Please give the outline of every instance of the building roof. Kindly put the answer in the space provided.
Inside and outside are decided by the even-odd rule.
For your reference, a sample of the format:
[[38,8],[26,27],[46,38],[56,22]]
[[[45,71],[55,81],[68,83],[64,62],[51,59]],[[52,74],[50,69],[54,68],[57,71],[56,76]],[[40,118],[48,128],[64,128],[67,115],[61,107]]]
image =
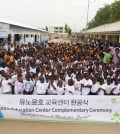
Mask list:
[[40,31],[43,32],[48,32],[45,30],[41,29],[31,26],[17,22],[15,22],[15,21],[2,18],[0,18],[0,23],[3,23],[15,26],[29,29],[34,30]]
[[120,21],[117,22],[103,25],[90,29],[87,30],[87,33],[120,33]]

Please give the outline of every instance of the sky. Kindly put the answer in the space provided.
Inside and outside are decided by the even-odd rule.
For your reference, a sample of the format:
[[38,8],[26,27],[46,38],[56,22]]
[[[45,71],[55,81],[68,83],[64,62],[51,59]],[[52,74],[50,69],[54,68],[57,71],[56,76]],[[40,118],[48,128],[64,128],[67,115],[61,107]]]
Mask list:
[[[45,28],[45,26],[63,26],[66,24],[65,23],[70,26],[73,32],[78,32],[84,28],[86,27],[87,13],[88,0],[0,0],[0,18],[3,18],[12,20],[33,26],[41,28]],[[104,4],[110,4],[114,2],[116,0],[90,0],[90,5],[88,17],[89,22],[95,15],[98,9],[104,6]]]

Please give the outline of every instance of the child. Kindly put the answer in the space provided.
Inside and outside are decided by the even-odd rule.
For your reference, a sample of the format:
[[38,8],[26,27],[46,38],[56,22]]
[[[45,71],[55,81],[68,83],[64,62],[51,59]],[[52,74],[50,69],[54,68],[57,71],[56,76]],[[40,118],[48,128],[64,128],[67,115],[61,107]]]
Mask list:
[[119,79],[115,79],[114,82],[113,86],[114,86],[113,90],[112,91],[112,95],[119,95],[120,93],[120,86]]
[[111,78],[107,78],[107,83],[105,84],[105,88],[106,92],[105,93],[106,95],[110,95],[114,87],[112,83],[112,79]]
[[48,86],[48,94],[51,95],[57,95],[57,91],[56,86],[57,86],[55,82],[54,83],[54,79],[52,75],[48,81],[49,85]]
[[57,86],[57,95],[64,95],[65,93],[65,88],[63,84],[63,81],[61,80],[59,80]]
[[81,95],[81,78],[80,74],[77,74],[76,77],[74,84],[75,88],[75,95]]
[[104,79],[102,78],[100,78],[100,84],[99,85],[97,94],[100,95],[105,95],[105,90],[106,88],[104,83]]
[[36,91],[38,95],[45,95],[46,93],[46,92],[48,85],[45,81],[44,77],[42,76],[38,78],[40,79],[35,82]]
[[66,85],[65,89],[66,87],[65,95],[74,95],[75,91],[75,86],[74,88],[73,80],[71,79],[68,80],[68,85]]
[[90,95],[96,95],[98,90],[99,84],[97,81],[97,79],[95,77],[92,79],[93,83],[91,90]]
[[24,85],[24,94],[27,95],[32,95],[34,90],[33,83],[30,79],[30,77],[27,73],[25,77],[26,77],[26,80],[23,81]]
[[4,78],[6,79],[2,79],[1,82],[2,93],[5,94],[11,94],[12,92],[12,81],[9,75],[5,74],[4,73]]
[[22,75],[20,74],[18,74],[17,79],[14,84],[14,90],[15,94],[23,94],[24,87]]
[[90,74],[86,73],[84,78],[82,79],[81,83],[82,95],[89,95],[90,93],[90,92],[92,85],[92,80],[89,79],[89,75]]

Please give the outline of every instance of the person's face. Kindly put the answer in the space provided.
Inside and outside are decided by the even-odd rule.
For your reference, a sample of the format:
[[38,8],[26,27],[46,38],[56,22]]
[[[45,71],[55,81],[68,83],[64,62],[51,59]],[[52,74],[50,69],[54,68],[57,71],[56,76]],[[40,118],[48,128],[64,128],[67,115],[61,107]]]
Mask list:
[[71,71],[69,69],[68,72],[67,72],[69,76],[71,75]]
[[105,79],[107,78],[107,74],[105,73],[103,74]]
[[97,80],[96,78],[93,78],[93,82],[94,84],[98,81]]
[[63,83],[62,81],[58,81],[58,86],[61,87],[62,87]]
[[89,78],[89,74],[86,74],[85,77],[86,80],[90,79]]
[[22,62],[22,67],[25,68],[25,64],[23,63]]
[[21,62],[19,60],[18,63],[19,67],[21,64]]
[[119,50],[115,50],[116,53],[119,53]]
[[30,68],[28,66],[26,69],[26,72],[29,72]]
[[44,83],[44,77],[40,77],[41,84],[42,83]]
[[102,78],[100,81],[100,85],[104,84],[104,80]]
[[5,72],[4,76],[7,81],[8,79],[9,78],[7,74]]
[[20,77],[18,77],[18,81],[21,82],[22,82],[23,79],[22,76]]
[[77,76],[76,78],[78,82],[79,81],[81,80],[81,76]]
[[115,84],[119,84],[119,79],[115,79]]
[[68,80],[68,85],[71,86],[73,85],[73,81],[72,80]]
[[111,79],[107,79],[107,84],[110,85],[112,80]]
[[33,72],[31,72],[29,73],[31,77],[33,76]]
[[21,74],[22,72],[21,68],[20,70],[19,68],[17,71],[18,74]]

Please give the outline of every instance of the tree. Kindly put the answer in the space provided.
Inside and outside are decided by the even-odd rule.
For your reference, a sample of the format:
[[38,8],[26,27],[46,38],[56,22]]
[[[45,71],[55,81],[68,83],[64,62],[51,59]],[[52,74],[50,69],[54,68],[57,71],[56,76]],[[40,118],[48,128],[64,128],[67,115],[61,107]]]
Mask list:
[[46,26],[45,30],[46,28],[46,31],[48,31],[48,27]]
[[95,16],[88,24],[88,29],[96,27],[104,24],[111,23],[115,22],[120,20],[120,0],[116,1],[110,5],[107,4],[103,6],[105,7],[100,8],[97,12]]
[[68,27],[68,34],[71,36],[72,31],[70,27]]
[[69,25],[65,24],[65,32],[68,33],[68,26]]

